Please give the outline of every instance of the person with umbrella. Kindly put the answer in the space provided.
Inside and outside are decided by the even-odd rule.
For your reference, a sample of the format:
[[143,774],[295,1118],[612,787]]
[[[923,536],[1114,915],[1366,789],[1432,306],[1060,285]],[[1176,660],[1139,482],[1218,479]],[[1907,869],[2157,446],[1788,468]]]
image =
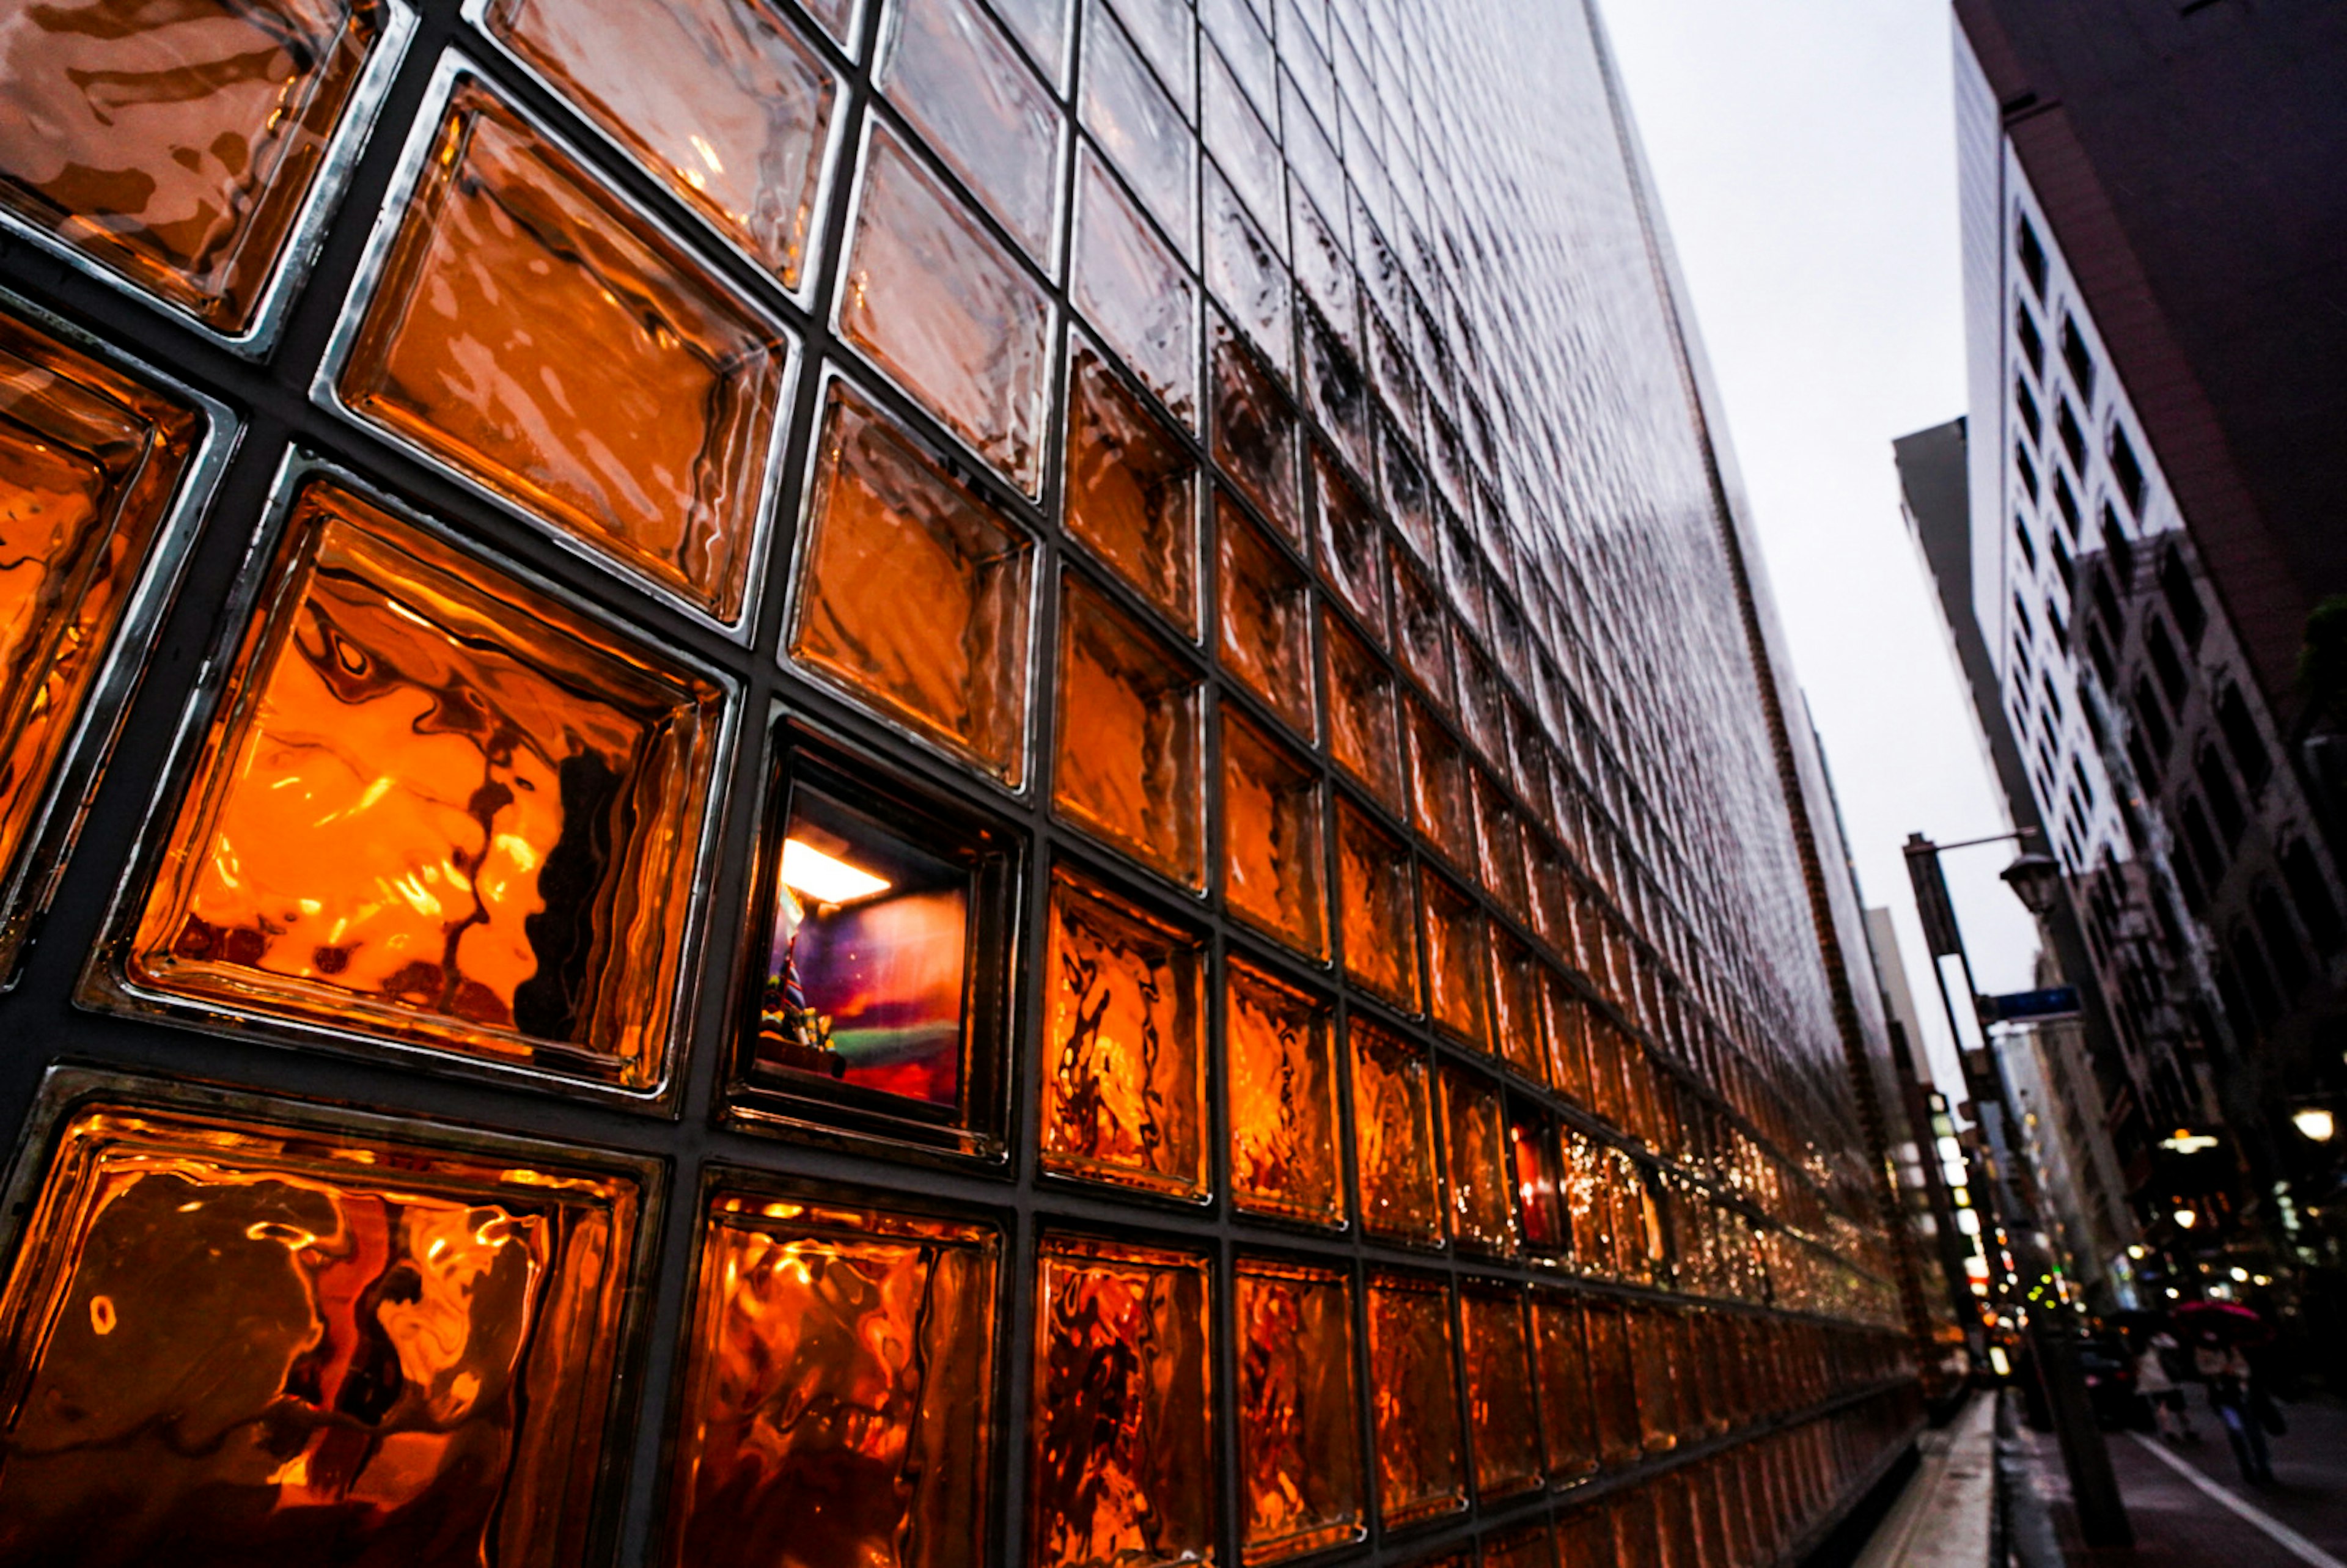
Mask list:
[[2256,1312],[2227,1302],[2199,1301],[2179,1307],[2174,1315],[2179,1331],[2194,1345],[2194,1369],[2209,1387],[2210,1405],[2222,1423],[2245,1481],[2254,1486],[2273,1483],[2267,1440],[2269,1428],[2280,1428],[2280,1417],[2259,1383],[2245,1348],[2266,1337],[2266,1325]]

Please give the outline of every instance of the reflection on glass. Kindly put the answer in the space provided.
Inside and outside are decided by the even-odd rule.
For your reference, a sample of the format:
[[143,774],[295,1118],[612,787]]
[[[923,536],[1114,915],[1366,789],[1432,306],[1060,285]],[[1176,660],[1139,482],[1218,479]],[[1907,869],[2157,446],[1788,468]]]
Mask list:
[[1306,577],[1225,493],[1216,492],[1216,521],[1219,642],[1221,663],[1298,732],[1309,738],[1317,730],[1312,673],[1310,616],[1313,597]]
[[1236,1266],[1240,1447],[1243,1493],[1243,1562],[1266,1563],[1358,1539],[1363,1535],[1363,1474],[1356,1429],[1350,1280],[1336,1271],[1243,1258]]
[[1485,1539],[1482,1547],[1482,1568],[1556,1568],[1556,1549],[1551,1529],[1545,1525],[1539,1525]]
[[327,148],[390,15],[384,0],[182,0],[166,6],[126,5],[118,0],[71,0],[15,8],[0,39],[0,79],[8,82],[8,109],[0,118],[0,203],[225,333],[250,327]]
[[1478,1495],[1486,1501],[1539,1485],[1543,1476],[1541,1435],[1535,1405],[1534,1381],[1521,1297],[1515,1293],[1469,1287],[1460,1292],[1461,1354],[1466,1374],[1471,1436]]
[[1509,1130],[1513,1163],[1516,1209],[1525,1245],[1546,1255],[1568,1252],[1570,1237],[1565,1225],[1562,1180],[1553,1128],[1548,1117],[1526,1110],[1511,1116]]
[[992,8],[1005,21],[1055,87],[1063,85],[1068,23],[1071,0],[997,0]]
[[1159,79],[1188,113],[1196,21],[1189,0],[1115,0],[1114,10]]
[[336,385],[343,403],[598,550],[728,622],[743,614],[787,356],[784,341],[720,282],[633,214],[618,197],[477,83],[457,88]]
[[1084,128],[1102,148],[1184,256],[1195,258],[1194,191],[1196,146],[1181,113],[1146,67],[1125,31],[1097,0],[1091,0],[1083,29],[1081,111]]
[[1464,760],[1457,745],[1433,715],[1419,702],[1405,701],[1409,733],[1409,788],[1411,825],[1457,866],[1465,867],[1473,864],[1474,835]]
[[1662,1311],[1643,1307],[1627,1307],[1627,1325],[1637,1398],[1641,1441],[1649,1455],[1667,1451],[1677,1445],[1679,1415],[1676,1370],[1669,1340],[1669,1323]]
[[1375,516],[1324,452],[1316,446],[1313,452],[1319,569],[1340,600],[1352,610],[1374,640],[1384,640],[1387,632],[1384,582],[1385,546]]
[[1531,1298],[1542,1440],[1548,1473],[1553,1481],[1573,1481],[1595,1471],[1599,1463],[1595,1412],[1593,1402],[1581,1302],[1561,1292],[1539,1290]]
[[1492,988],[1492,1030],[1499,1055],[1513,1069],[1533,1083],[1544,1082],[1545,1068],[1541,1006],[1543,968],[1522,944],[1495,929],[1492,934],[1491,964]]
[[1460,1415],[1452,1368],[1450,1305],[1447,1290],[1439,1284],[1405,1276],[1373,1276],[1368,1298],[1368,1378],[1378,1471],[1381,1519],[1389,1530],[1465,1507],[1465,1489]]
[[1040,495],[1049,393],[1051,305],[1035,282],[885,123],[873,119],[838,313],[839,329],[1028,496]]
[[1187,1198],[1203,1198],[1209,1185],[1204,1139],[1204,1054],[1202,1049],[1204,953],[1201,940],[1157,921],[1063,870],[1053,880],[1044,984],[1048,987],[1040,1132],[1043,1163],[1051,1170]]
[[1308,956],[1326,958],[1327,937],[1323,883],[1325,859],[1319,774],[1299,757],[1225,707],[1223,737],[1223,814],[1225,899],[1234,914]]
[[1067,1237],[1045,1239],[1038,1264],[1030,1532],[1035,1568],[1087,1568],[1199,1561],[1212,1554],[1214,1481],[1211,1462],[1208,1341],[1209,1265],[1203,1256]]
[[972,0],[900,0],[887,26],[877,79],[894,104],[1039,264],[1051,263],[1061,129],[1061,111],[999,28]]
[[1422,874],[1430,991],[1428,1010],[1437,1023],[1473,1044],[1486,1046],[1490,1039],[1484,986],[1484,966],[1488,939],[1481,912],[1460,889],[1430,870]]
[[1567,1514],[1555,1526],[1558,1548],[1566,1568],[1616,1568],[1615,1542],[1613,1520],[1607,1505],[1601,1503]]
[[0,1544],[15,1563],[251,1561],[256,1552],[285,1568],[364,1561],[569,1564],[585,1554],[641,1197],[633,1183],[615,1175],[247,1119],[122,1105],[85,1105],[66,1122],[0,1309],[0,1350],[12,1384],[0,1469]]
[[1368,472],[1373,465],[1368,424],[1368,392],[1357,360],[1317,312],[1307,305],[1298,305],[1302,352],[1298,373],[1307,402],[1326,430],[1334,436],[1346,457],[1358,471]]
[[1394,551],[1394,596],[1397,655],[1439,708],[1448,711],[1453,700],[1450,681],[1450,615],[1438,589],[1402,551]]
[[1179,439],[1134,395],[1089,342],[1078,337],[1071,343],[1065,518],[1067,528],[1191,637],[1198,633],[1196,466]]
[[1186,426],[1196,424],[1196,293],[1190,278],[1147,225],[1088,146],[1081,157],[1077,197],[1077,236],[1071,295],[1077,308],[1143,382]]
[[1033,541],[921,448],[902,428],[839,383],[833,384],[821,433],[790,642],[792,656],[850,684],[875,705],[1016,788],[1023,780]]
[[1349,801],[1339,799],[1337,810],[1338,893],[1341,909],[1344,965],[1348,978],[1410,1013],[1419,1010],[1419,972],[1410,858],[1401,843],[1378,827]]
[[524,57],[683,201],[743,251],[764,262],[788,290],[797,291],[806,272],[816,194],[840,93],[834,74],[771,0],[491,0],[485,28]]
[[1446,1184],[1454,1236],[1462,1245],[1488,1252],[1512,1253],[1518,1245],[1509,1174],[1505,1117],[1498,1087],[1488,1080],[1446,1064],[1441,1073],[1445,1113]]
[[983,1560],[992,1419],[994,1322],[999,1239],[991,1228],[721,1191],[712,1200],[702,1237],[675,1446],[674,1495],[663,1560],[672,1568],[765,1568],[781,1562],[823,1568],[976,1568]]
[[1204,173],[1204,279],[1209,291],[1220,301],[1256,351],[1267,357],[1284,377],[1290,374],[1294,356],[1288,279],[1276,245],[1266,240],[1216,169],[1208,163]]
[[1235,1200],[1241,1208],[1321,1225],[1340,1225],[1344,1218],[1344,1194],[1337,1158],[1335,1069],[1330,1058],[1327,1009],[1245,964],[1228,965],[1225,1020],[1225,1068],[1229,1104],[1232,1179]]
[[1544,985],[1543,1025],[1550,1081],[1562,1094],[1586,1109],[1591,1102],[1585,1035],[1586,1024],[1585,1004],[1562,973],[1547,971]]
[[1214,461],[1230,482],[1300,550],[1307,545],[1298,485],[1296,419],[1293,409],[1220,315],[1216,315],[1213,353],[1214,385],[1213,443]]
[[1283,215],[1283,165],[1276,138],[1251,105],[1218,49],[1209,48],[1203,53],[1203,98],[1201,126],[1204,144],[1215,165],[1231,181],[1233,189],[1257,220],[1269,226]]
[[1063,579],[1054,797],[1061,814],[1151,866],[1193,888],[1204,886],[1201,771],[1203,683],[1163,643],[1112,607],[1100,593],[1070,576]]
[[663,1080],[694,866],[721,727],[722,692],[330,481],[312,479],[292,497],[284,536],[172,825],[126,962],[134,984],[188,1000],[645,1087]]
[[1397,682],[1391,670],[1334,611],[1324,609],[1321,617],[1326,654],[1330,756],[1391,811],[1401,812],[1405,804],[1399,723],[1397,717]]
[[1624,1307],[1610,1303],[1590,1302],[1585,1307],[1584,1325],[1588,1346],[1588,1362],[1601,1460],[1608,1469],[1635,1462],[1641,1452],[1639,1391],[1633,1379],[1630,1345]]
[[1365,1226],[1376,1235],[1414,1245],[1439,1246],[1445,1238],[1432,1121],[1430,1070],[1425,1050],[1356,1019],[1348,1025],[1352,1045],[1352,1085],[1356,1159]]

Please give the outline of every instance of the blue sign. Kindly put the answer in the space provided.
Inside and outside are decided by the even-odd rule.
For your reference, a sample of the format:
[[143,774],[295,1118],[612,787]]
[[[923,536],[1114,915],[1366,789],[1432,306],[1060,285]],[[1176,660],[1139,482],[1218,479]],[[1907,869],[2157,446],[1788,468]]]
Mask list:
[[1985,1009],[1992,1021],[2007,1021],[2029,1019],[2048,1019],[2075,1016],[2080,1010],[2078,995],[2075,987],[2062,986],[2041,989],[1984,997]]

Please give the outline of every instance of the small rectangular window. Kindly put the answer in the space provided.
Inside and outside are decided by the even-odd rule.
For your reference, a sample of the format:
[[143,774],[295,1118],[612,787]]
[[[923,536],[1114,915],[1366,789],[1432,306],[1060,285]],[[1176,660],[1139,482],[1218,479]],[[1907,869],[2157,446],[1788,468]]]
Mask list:
[[2246,815],[2230,774],[2221,755],[2213,745],[2203,745],[2195,760],[2195,770],[2213,816],[2229,849],[2237,848],[2246,826]]
[[2134,701],[2134,715],[2138,728],[2148,740],[2156,755],[2164,756],[2169,747],[2172,737],[2164,710],[2149,680],[2139,677],[2135,687]]
[[2056,419],[2056,428],[2065,449],[2068,454],[2074,467],[2083,472],[2086,462],[2086,449],[2085,437],[2067,396],[2059,400]]
[[2016,442],[2014,452],[2016,467],[2025,490],[2034,502],[2039,497],[2039,479],[2025,446]]
[[2017,255],[2034,292],[2041,299],[2045,297],[2048,270],[2047,256],[2033,225],[2025,215],[2019,219],[2016,243]]
[[2025,519],[2017,513],[2014,518],[2014,537],[2021,555],[2033,574],[2037,569],[2036,552],[2029,533]]
[[2163,621],[2156,616],[2147,618],[2145,625],[2145,642],[2147,653],[2170,702],[2181,708],[2189,686],[2188,675]]
[[2107,454],[2115,478],[2131,513],[2139,518],[2144,506],[2146,477],[2125,428],[2115,423],[2109,435]]
[[2065,314],[2061,330],[2060,343],[2063,359],[2082,398],[2091,403],[2094,395],[2096,369],[2095,362],[2074,319]]
[[2078,505],[2066,476],[2057,469],[2055,477],[2054,488],[2055,503],[2070,534],[2074,538],[2083,531],[2083,524]]
[[2026,306],[2017,303],[2015,309],[2015,333],[2024,359],[2033,373],[2042,376],[2045,358],[2045,347],[2041,333]]
[[2134,541],[2123,527],[2116,508],[2106,499],[2099,509],[2103,548],[2110,554],[2115,568],[2123,579],[2131,582],[2134,575]]
[[2096,672],[2106,689],[2115,689],[2116,685],[2116,663],[2099,623],[2089,622],[2086,637],[2088,653]]
[[2217,705],[2218,723],[2236,763],[2252,791],[2260,787],[2271,772],[2271,758],[2260,733],[2246,700],[2239,687],[2229,683]]
[[2025,378],[2016,376],[2014,383],[2015,405],[2022,421],[2033,442],[2042,438],[2042,415]]
[[2056,571],[2066,591],[2075,596],[2076,589],[2075,563],[2061,534],[2057,530],[2049,540],[2049,551]]
[[2187,647],[2197,649],[2208,620],[2205,607],[2180,548],[2172,547],[2165,553],[2159,567],[2158,584]]

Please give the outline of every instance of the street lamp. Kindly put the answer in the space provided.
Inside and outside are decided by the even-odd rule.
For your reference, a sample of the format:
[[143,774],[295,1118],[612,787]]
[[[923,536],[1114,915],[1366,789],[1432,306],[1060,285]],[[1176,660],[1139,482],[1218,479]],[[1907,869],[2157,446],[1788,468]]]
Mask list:
[[1999,875],[2032,915],[2042,918],[2053,912],[2061,891],[2062,871],[2059,863],[2051,856],[2039,852],[2024,851]]
[[2335,1114],[2329,1109],[2318,1106],[2302,1106],[2291,1112],[2291,1120],[2299,1132],[2311,1141],[2317,1143],[2329,1143],[2334,1136],[2337,1131]]

